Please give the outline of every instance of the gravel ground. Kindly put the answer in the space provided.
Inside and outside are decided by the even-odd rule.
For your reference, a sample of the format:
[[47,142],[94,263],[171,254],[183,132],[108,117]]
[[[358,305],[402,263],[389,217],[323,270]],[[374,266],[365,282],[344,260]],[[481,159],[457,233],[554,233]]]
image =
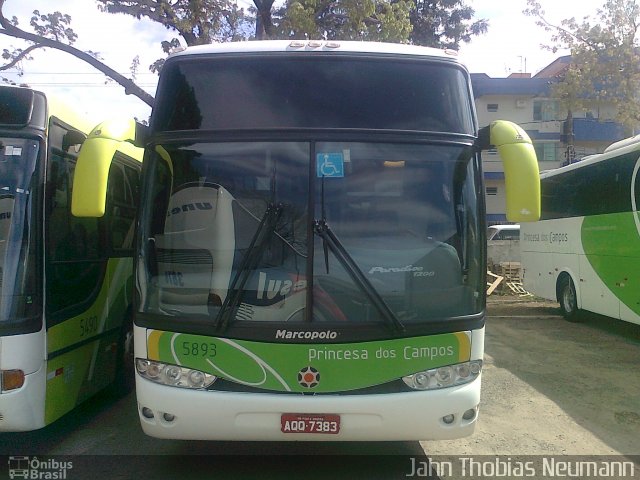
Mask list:
[[571,323],[564,320],[556,303],[528,297],[491,296],[488,301],[481,409],[478,426],[471,437],[451,441],[421,442],[428,455],[608,455],[616,454],[640,455],[640,326],[589,314],[582,323]]

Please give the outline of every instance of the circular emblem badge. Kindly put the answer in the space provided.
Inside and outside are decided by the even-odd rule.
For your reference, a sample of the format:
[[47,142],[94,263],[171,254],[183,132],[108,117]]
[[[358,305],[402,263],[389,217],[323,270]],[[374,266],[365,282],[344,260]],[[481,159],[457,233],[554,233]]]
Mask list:
[[306,388],[312,388],[318,385],[320,380],[320,374],[317,369],[310,366],[307,366],[300,370],[298,374],[298,381],[300,385]]

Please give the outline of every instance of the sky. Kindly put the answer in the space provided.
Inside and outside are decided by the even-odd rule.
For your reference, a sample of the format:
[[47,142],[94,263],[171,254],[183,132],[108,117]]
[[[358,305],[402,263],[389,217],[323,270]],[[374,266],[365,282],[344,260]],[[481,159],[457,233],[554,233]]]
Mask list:
[[[78,35],[75,48],[100,52],[102,61],[126,76],[130,76],[129,68],[136,54],[141,58],[136,82],[153,96],[158,76],[148,71],[148,66],[164,55],[160,46],[161,40],[169,40],[176,35],[160,25],[145,19],[139,20],[123,14],[100,13],[94,0],[7,0],[4,9],[5,18],[17,17],[21,28],[30,31],[29,20],[34,9],[48,14],[56,10],[72,16],[71,26]],[[534,74],[566,52],[551,53],[542,49],[541,44],[549,43],[549,34],[536,24],[533,18],[525,16],[522,12],[526,7],[526,0],[465,0],[475,10],[477,19],[483,18],[489,21],[488,33],[473,39],[471,43],[461,47],[459,57],[473,73],[485,73],[495,78],[521,72]],[[34,51],[33,60],[23,63],[24,75],[18,78],[16,70],[0,72],[0,76],[28,85],[76,104],[76,108],[96,123],[105,118],[121,117],[147,119],[151,109],[137,98],[125,95],[123,88],[83,62],[68,54],[51,49]],[[556,0],[540,0],[549,20],[555,23],[572,16],[580,19],[584,16],[594,16],[605,0],[560,1]],[[25,46],[20,40],[0,35],[0,50],[14,46]],[[250,5],[249,0],[237,0],[242,7]]]

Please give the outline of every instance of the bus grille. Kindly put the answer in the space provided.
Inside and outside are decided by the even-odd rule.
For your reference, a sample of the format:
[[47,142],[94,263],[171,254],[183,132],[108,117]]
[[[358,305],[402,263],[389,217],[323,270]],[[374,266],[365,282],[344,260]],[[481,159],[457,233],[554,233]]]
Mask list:
[[196,265],[207,264],[213,264],[210,252],[206,250],[190,249],[157,249],[156,253],[158,262],[163,263],[190,264]]
[[248,321],[253,320],[254,314],[254,310],[253,306],[245,303],[241,303],[237,311],[236,316],[236,320],[241,320]]
[[382,394],[412,392],[416,391],[411,389],[400,379],[395,380],[379,385],[352,390],[340,392],[317,393],[311,392],[307,393],[293,392],[274,391],[258,388],[253,386],[245,385],[230,381],[223,378],[219,378],[207,389],[211,391],[240,392],[249,393],[277,394],[288,395],[313,395],[317,396],[328,395],[359,395]]

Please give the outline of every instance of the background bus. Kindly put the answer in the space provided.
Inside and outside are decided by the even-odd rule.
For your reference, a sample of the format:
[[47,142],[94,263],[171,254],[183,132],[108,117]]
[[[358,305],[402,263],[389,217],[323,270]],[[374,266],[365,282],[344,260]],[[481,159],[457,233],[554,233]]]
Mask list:
[[640,324],[640,302],[638,296],[640,289],[640,220],[637,207],[640,200],[640,139],[636,137],[613,144],[601,154],[588,157],[578,163],[541,174],[542,209],[541,221],[521,226],[521,249],[524,287],[530,292],[541,297],[558,301],[565,318],[572,320],[579,318],[579,311],[584,310]]
[[473,432],[479,403],[485,317],[486,231],[480,150],[494,143],[506,160],[510,218],[514,221],[536,220],[539,208],[538,173],[534,150],[523,129],[500,121],[478,132],[468,72],[450,54],[426,48],[371,43],[278,41],[229,44],[192,48],[170,57],[163,68],[149,130],[143,140],[146,146],[139,227],[135,327],[136,387],[141,425],[148,435],[171,438],[267,440],[384,440],[453,438]]
[[[138,195],[141,150],[116,140],[96,146],[95,151],[114,160],[102,183],[92,182],[86,187],[106,190],[107,214],[100,218],[76,218],[71,213],[72,183],[78,152],[93,141],[87,139],[90,128],[87,122],[65,105],[58,104],[41,93],[30,89],[1,86],[0,94],[0,431],[17,431],[37,429],[50,423],[99,390],[115,381],[117,388],[124,390],[132,385],[133,371],[123,363],[128,355],[132,362],[131,331],[133,225]],[[105,123],[97,128],[105,131],[114,129]]]

